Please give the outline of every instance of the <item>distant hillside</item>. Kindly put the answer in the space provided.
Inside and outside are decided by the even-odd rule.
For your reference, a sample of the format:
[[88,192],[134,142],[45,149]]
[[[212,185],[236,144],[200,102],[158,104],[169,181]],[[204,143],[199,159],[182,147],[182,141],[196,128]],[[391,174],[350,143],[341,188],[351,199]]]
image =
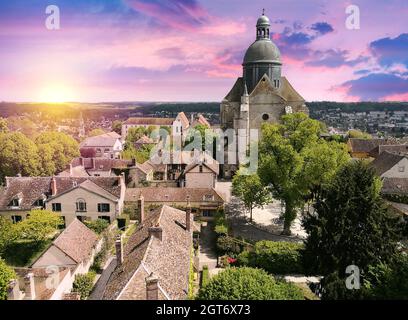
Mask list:
[[363,102],[347,103],[324,101],[319,102],[306,102],[306,104],[309,108],[311,112],[316,111],[334,109],[338,109],[343,112],[364,111],[397,111],[406,110],[408,107],[408,102]]

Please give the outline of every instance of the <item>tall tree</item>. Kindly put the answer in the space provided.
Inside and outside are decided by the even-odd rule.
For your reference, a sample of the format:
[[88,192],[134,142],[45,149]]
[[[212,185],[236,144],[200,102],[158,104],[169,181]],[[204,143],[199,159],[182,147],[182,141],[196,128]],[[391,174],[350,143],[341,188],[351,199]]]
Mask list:
[[24,239],[38,242],[46,240],[53,232],[57,231],[58,227],[62,224],[62,220],[59,214],[51,211],[45,210],[32,210],[29,217],[20,222],[16,224],[16,228],[20,239]]
[[39,174],[39,159],[38,150],[35,144],[23,134],[19,132],[11,132],[7,133],[0,133],[0,178],[3,180],[5,176],[14,176],[18,174],[21,174],[25,176],[34,176]]
[[293,221],[296,217],[298,208],[302,207],[305,202],[315,189],[329,180],[338,169],[342,165],[349,159],[345,147],[335,142],[328,142],[320,138],[322,127],[318,121],[310,119],[304,113],[294,113],[282,117],[282,124],[264,124],[262,128],[262,137],[260,143],[258,174],[264,184],[270,187],[273,197],[282,200],[285,206],[283,234],[291,234],[290,228]]
[[112,123],[112,131],[117,132],[115,133],[121,134],[122,124],[123,122],[119,120],[114,120]]
[[16,275],[13,269],[10,267],[0,258],[0,300],[5,300],[7,299],[7,295],[9,283],[12,280],[16,278]]
[[[367,165],[360,161],[349,163],[338,172],[332,182],[323,189],[314,206],[315,211],[306,215],[303,221],[304,228],[308,234],[305,244],[304,258],[306,267],[314,273],[341,279],[345,274],[347,266],[356,265],[362,270],[367,270],[368,265],[375,265],[381,262],[387,263],[395,254],[399,237],[399,228],[397,219],[390,215],[384,202],[380,196],[381,182]],[[330,288],[330,284],[337,281],[326,281],[326,285]]]
[[[60,132],[45,132],[38,135],[35,141],[40,151],[44,152],[44,156],[41,155],[42,159],[41,173],[45,175],[51,175],[63,171],[66,167],[75,157],[79,156],[78,143],[70,136],[64,133]],[[51,155],[52,157],[52,161],[50,161]]]
[[253,209],[258,207],[262,207],[271,201],[270,192],[261,182],[260,178],[257,174],[251,175],[246,175],[240,174],[239,170],[232,180],[232,194],[238,197],[244,202],[245,208],[249,211],[250,215],[250,220],[252,223],[252,213]]

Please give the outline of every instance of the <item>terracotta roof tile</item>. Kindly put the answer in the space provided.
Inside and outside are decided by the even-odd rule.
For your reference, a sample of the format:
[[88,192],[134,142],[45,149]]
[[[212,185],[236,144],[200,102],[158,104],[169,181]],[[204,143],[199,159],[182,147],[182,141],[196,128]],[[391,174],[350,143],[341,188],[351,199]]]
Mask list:
[[77,219],[74,219],[62,233],[53,241],[53,245],[57,247],[78,263],[80,263],[85,260],[89,259],[93,249],[98,241],[98,237],[95,232],[94,232]]

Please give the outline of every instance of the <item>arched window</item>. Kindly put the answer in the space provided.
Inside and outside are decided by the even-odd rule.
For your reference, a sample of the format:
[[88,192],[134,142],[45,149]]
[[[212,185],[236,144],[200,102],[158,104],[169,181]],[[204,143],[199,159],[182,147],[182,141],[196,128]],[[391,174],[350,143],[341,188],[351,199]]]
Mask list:
[[79,212],[83,212],[87,211],[87,208],[86,203],[84,199],[77,199],[76,204],[76,211]]

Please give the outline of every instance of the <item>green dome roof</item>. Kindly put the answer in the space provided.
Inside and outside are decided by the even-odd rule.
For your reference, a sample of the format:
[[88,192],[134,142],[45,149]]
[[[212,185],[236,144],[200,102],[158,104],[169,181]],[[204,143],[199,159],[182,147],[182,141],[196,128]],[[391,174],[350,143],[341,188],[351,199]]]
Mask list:
[[254,63],[275,63],[280,64],[280,52],[277,46],[269,39],[262,39],[254,42],[247,50],[245,54],[243,64]]

